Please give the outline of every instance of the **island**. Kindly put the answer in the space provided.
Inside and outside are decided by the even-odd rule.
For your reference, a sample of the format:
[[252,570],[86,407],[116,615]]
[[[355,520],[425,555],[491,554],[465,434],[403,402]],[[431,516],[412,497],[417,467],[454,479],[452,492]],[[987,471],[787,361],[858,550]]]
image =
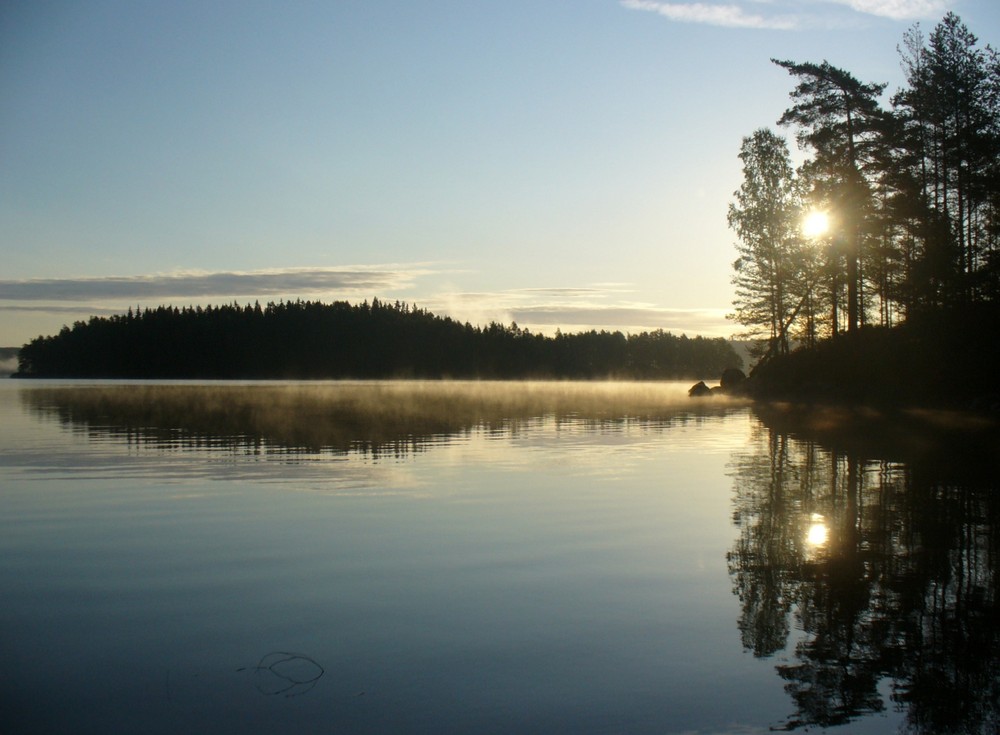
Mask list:
[[17,378],[209,379],[518,378],[601,379],[676,379],[699,378],[742,366],[742,359],[727,339],[690,337],[657,330],[628,335],[603,330],[547,336],[511,325],[472,326],[401,302],[390,303],[376,299],[358,304],[302,301],[186,308],[163,306],[78,322],[51,336],[40,336],[20,348]]

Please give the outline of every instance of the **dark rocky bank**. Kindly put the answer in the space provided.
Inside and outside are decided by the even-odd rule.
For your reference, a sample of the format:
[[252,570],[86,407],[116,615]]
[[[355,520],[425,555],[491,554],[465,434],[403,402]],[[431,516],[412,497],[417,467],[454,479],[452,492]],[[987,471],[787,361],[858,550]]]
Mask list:
[[945,408],[1000,416],[1000,316],[995,309],[961,316],[938,314],[892,328],[866,327],[772,359],[754,368],[744,381],[735,375],[724,376],[718,387],[710,388],[703,383],[693,386],[689,393],[694,397],[717,394],[744,395],[756,400],[894,408]]

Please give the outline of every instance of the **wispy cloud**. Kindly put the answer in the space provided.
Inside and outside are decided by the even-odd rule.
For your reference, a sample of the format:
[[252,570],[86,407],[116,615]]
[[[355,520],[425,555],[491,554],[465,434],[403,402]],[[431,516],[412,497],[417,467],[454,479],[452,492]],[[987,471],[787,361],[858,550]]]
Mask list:
[[121,313],[121,309],[109,307],[101,307],[89,305],[84,306],[78,305],[64,305],[47,303],[39,304],[8,304],[0,303],[0,312],[5,312],[27,314],[58,314],[79,315],[83,313],[98,316],[117,314]]
[[913,20],[943,15],[955,2],[948,0],[826,0],[829,2],[846,6],[860,13],[898,20]]
[[732,324],[725,320],[726,311],[721,309],[671,309],[648,306],[608,305],[600,307],[547,306],[518,308],[511,311],[513,320],[522,325],[545,327],[607,328],[628,331],[643,331],[659,329],[681,333],[696,334],[727,335],[733,331]]
[[835,18],[828,13],[835,7],[852,10],[860,17],[870,16],[902,21],[939,17],[955,4],[955,0],[769,0],[739,0],[727,2],[671,2],[656,0],[620,0],[621,7],[655,13],[672,21],[736,28],[771,30],[794,30],[844,24],[844,17]]
[[733,332],[733,325],[725,319],[726,309],[716,308],[687,309],[667,308],[652,304],[632,301],[627,298],[630,289],[627,284],[596,284],[588,287],[516,289],[494,292],[468,292],[440,295],[423,302],[431,310],[464,321],[481,324],[493,321],[506,324],[512,322],[536,332],[553,333],[558,328],[565,332],[601,329],[635,332],[659,329],[692,335],[727,336]]
[[383,266],[350,266],[330,268],[298,268],[248,271],[210,272],[182,272],[166,274],[80,278],[0,280],[0,301],[24,302],[29,301],[64,302],[75,301],[108,301],[247,296],[251,297],[304,294],[362,293],[377,295],[410,286],[418,276],[431,272],[426,266],[387,265]]
[[779,15],[765,15],[744,10],[744,6],[737,4],[717,4],[697,2],[691,3],[660,2],[652,0],[621,0],[621,5],[629,9],[653,12],[675,21],[739,28],[789,30],[797,27],[795,18]]
[[478,325],[515,322],[535,332],[548,333],[608,329],[635,333],[657,329],[692,335],[729,336],[733,326],[724,319],[725,309],[672,309],[636,300],[633,285],[625,283],[600,283],[577,286],[530,287],[493,291],[470,291],[429,285],[434,276],[453,278],[461,272],[436,264],[418,263],[217,272],[181,272],[147,275],[46,279],[0,280],[0,312],[20,316],[45,329],[44,316],[64,320],[84,320],[91,316],[121,313],[131,305],[150,306],[167,303],[200,304],[247,300],[303,297],[327,301],[342,298],[356,303],[367,298],[406,298],[439,315]]

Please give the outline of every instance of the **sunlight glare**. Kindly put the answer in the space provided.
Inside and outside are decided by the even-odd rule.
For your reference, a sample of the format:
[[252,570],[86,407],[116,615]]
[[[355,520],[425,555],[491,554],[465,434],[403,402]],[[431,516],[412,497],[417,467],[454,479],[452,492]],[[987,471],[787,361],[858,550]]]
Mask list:
[[829,229],[829,217],[827,213],[819,210],[813,210],[804,217],[802,224],[802,234],[809,238],[815,238],[823,236]]
[[819,547],[825,545],[827,541],[829,530],[822,515],[812,513],[811,522],[806,535],[806,543],[812,547]]

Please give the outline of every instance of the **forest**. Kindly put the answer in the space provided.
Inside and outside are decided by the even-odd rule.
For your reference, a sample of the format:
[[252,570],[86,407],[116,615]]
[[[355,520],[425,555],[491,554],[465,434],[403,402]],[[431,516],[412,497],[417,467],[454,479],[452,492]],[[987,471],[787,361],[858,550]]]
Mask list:
[[[987,325],[997,325],[1000,308],[1000,59],[993,47],[983,46],[957,15],[950,13],[927,34],[916,24],[905,33],[898,48],[906,85],[889,96],[885,84],[864,82],[832,64],[771,60],[793,78],[790,105],[778,118],[777,126],[791,130],[807,160],[795,169],[784,137],[765,127],[742,140],[743,181],[729,208],[728,222],[739,238],[733,276],[736,297],[731,317],[744,328],[743,337],[759,340],[765,359],[842,337],[840,352],[827,346],[827,359],[843,359],[865,346],[856,335],[867,330],[907,344],[914,360],[939,352],[937,341],[957,330],[980,342]],[[992,352],[980,355],[985,363],[997,356]],[[837,380],[832,369],[825,379]]]
[[547,336],[493,322],[484,327],[462,323],[404,303],[373,300],[367,303],[293,301],[267,304],[147,308],[109,317],[94,317],[63,328],[57,335],[39,337],[20,348],[16,378],[147,378],[266,379],[399,378],[576,378],[679,379],[717,376],[727,367],[741,367],[742,361],[727,340],[679,336],[659,330],[626,335],[619,332],[595,331]]

